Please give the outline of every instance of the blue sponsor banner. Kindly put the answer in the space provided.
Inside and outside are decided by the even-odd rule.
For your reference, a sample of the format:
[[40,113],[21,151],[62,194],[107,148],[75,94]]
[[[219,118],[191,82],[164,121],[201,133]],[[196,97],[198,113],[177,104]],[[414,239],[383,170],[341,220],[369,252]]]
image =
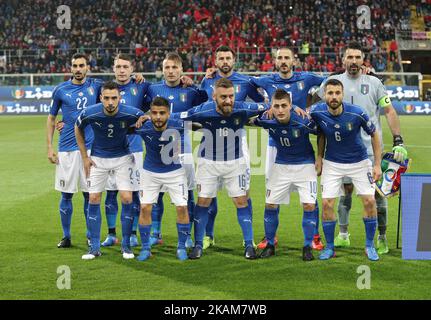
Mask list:
[[33,86],[35,87],[27,86],[22,87],[12,86],[0,87],[0,115],[24,115],[45,114],[49,113],[52,94],[55,87],[53,86]]
[[387,92],[389,96],[392,101],[411,100],[419,100],[419,87],[415,86],[386,86]]
[[[392,100],[392,104],[396,110],[399,115],[431,115],[431,101],[396,101]],[[383,115],[383,111],[382,109],[382,113]]]
[[402,228],[402,259],[431,260],[431,174],[402,174],[401,177]]

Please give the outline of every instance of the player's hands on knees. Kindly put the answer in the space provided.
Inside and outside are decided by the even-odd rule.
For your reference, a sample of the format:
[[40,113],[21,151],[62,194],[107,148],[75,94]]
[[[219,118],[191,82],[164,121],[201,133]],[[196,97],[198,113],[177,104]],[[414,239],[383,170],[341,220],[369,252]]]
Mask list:
[[215,73],[216,73],[216,71],[217,69],[213,67],[211,68],[206,69],[206,72],[205,77],[209,79],[213,78]]
[[136,73],[134,76],[136,83],[140,84],[145,82],[145,78],[142,73]]
[[96,166],[92,159],[89,157],[85,157],[87,158],[83,159],[84,164],[84,168],[86,177],[87,179],[90,175],[90,171],[92,166]]
[[181,76],[180,78],[180,82],[182,83],[184,88],[192,86],[194,83],[192,79],[190,77],[186,76]]
[[48,160],[53,164],[57,164],[59,163],[57,155],[52,148],[49,148],[48,151]]
[[142,117],[141,115],[135,124],[135,127],[139,129],[147,120],[150,120],[150,116],[148,115],[143,115]]
[[382,172],[381,170],[380,163],[373,166],[373,178],[374,182],[375,182],[379,181],[382,176]]
[[317,176],[320,176],[322,172],[323,161],[321,156],[320,158],[319,155],[316,159],[315,164],[315,168]]
[[55,125],[55,128],[60,134],[62,130],[63,130],[64,126],[65,125],[63,121],[61,120],[62,121],[57,121]]

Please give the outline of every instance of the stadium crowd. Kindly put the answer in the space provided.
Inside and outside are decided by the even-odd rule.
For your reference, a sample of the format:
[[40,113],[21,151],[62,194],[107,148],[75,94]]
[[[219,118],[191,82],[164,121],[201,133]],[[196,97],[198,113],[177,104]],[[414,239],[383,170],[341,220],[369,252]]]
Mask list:
[[[71,8],[71,29],[58,29],[57,24],[57,2],[45,0],[12,0],[0,3],[0,56],[4,55],[8,58],[0,64],[0,73],[41,73],[66,72],[70,69],[69,58],[76,50],[90,54],[90,63],[93,71],[101,72],[110,70],[113,56],[120,51],[132,54],[135,58],[137,71],[152,72],[160,69],[160,63],[166,52],[177,49],[185,64],[184,71],[205,71],[213,62],[212,52],[220,45],[229,45],[239,53],[237,71],[272,71],[274,67],[270,47],[288,46],[294,48],[297,56],[296,70],[332,72],[341,69],[340,51],[349,40],[359,41],[370,54],[364,63],[378,71],[396,70],[398,66],[395,36],[395,30],[408,27],[411,1],[381,0],[372,2],[353,0],[282,1],[266,0],[209,1],[129,0],[124,1],[66,0],[61,2]],[[371,30],[359,30],[356,24],[358,16],[356,9],[363,3],[371,7]],[[416,0],[419,12],[426,15],[429,1]],[[393,41],[389,47],[382,46],[383,41]]]

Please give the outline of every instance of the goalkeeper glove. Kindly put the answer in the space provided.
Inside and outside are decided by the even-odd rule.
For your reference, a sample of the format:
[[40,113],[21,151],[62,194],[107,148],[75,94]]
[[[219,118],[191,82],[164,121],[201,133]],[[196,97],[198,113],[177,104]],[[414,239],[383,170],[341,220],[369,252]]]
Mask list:
[[393,147],[392,151],[394,155],[394,159],[398,162],[404,162],[407,158],[408,154],[403,144],[403,140],[401,136],[402,135],[395,135],[393,138]]

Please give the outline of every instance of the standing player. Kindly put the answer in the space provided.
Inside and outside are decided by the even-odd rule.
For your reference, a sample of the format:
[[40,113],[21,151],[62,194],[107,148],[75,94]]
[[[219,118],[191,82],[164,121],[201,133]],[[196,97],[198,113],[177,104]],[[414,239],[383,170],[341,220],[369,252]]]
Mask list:
[[[207,76],[202,81],[201,88],[207,92],[208,97],[212,97],[215,85],[215,82],[222,78],[229,79],[234,85],[235,97],[235,101],[242,102],[249,98],[256,102],[263,102],[264,98],[257,90],[257,88],[250,81],[250,77],[233,71],[235,63],[236,56],[234,51],[229,46],[221,46],[216,49],[215,56],[215,63],[216,69],[210,68],[212,69],[207,70]],[[214,225],[216,216],[218,211],[217,202],[217,198],[214,198],[209,208],[209,213],[208,222],[206,228],[206,234],[203,247],[205,249],[215,244],[214,237]],[[250,184],[249,182],[251,173],[250,160],[247,143],[246,131],[244,129],[242,138],[243,152],[247,165],[247,190],[248,204],[252,212],[252,201],[248,196]]]
[[172,202],[176,206],[177,216],[177,227],[178,235],[177,258],[184,261],[188,258],[185,245],[186,240],[189,233],[189,217],[187,207],[187,202],[188,198],[187,191],[187,179],[186,172],[182,166],[178,156],[181,146],[184,128],[184,123],[180,120],[178,116],[169,118],[171,106],[167,99],[160,97],[156,97],[151,103],[150,113],[151,121],[145,122],[143,126],[136,131],[144,140],[146,148],[145,160],[143,165],[141,189],[141,211],[139,221],[139,230],[141,235],[142,247],[138,260],[143,261],[148,259],[151,255],[150,233],[151,229],[152,205],[157,201],[161,189],[164,188],[168,191]]
[[[63,237],[56,247],[61,248],[67,248],[71,246],[71,234],[70,229],[73,210],[72,200],[73,194],[78,191],[77,185],[79,184],[84,196],[84,213],[87,224],[88,203],[89,197],[85,181],[84,170],[74,132],[74,124],[79,115],[87,106],[95,104],[98,100],[99,93],[102,82],[98,80],[86,77],[89,67],[86,56],[82,54],[74,54],[71,61],[71,70],[73,78],[59,85],[54,89],[50,112],[47,121],[47,136],[48,158],[51,163],[56,164],[56,168],[55,189],[61,192],[60,209],[60,215],[63,232]],[[52,144],[55,127],[55,120],[60,109],[62,110],[64,126],[60,134],[58,156],[55,152]],[[93,134],[91,128],[86,129],[86,138],[85,143],[87,148],[90,148],[93,138]],[[87,238],[89,237],[89,233],[87,229]]]
[[[382,127],[380,120],[380,112],[382,108],[384,112],[387,122],[393,136],[393,152],[397,161],[404,161],[407,157],[407,152],[403,144],[403,140],[400,134],[400,125],[398,116],[392,105],[389,97],[384,86],[379,79],[373,76],[361,74],[361,69],[364,59],[364,54],[361,47],[358,43],[350,43],[347,47],[343,57],[343,61],[346,71],[342,74],[330,76],[328,79],[337,79],[343,83],[345,90],[343,101],[358,105],[364,109],[375,126],[381,142],[381,147],[383,151]],[[349,213],[351,208],[353,187],[352,181],[348,178],[343,178],[344,190],[344,195],[340,199],[338,209],[340,233],[335,240],[335,246],[340,247],[346,247],[350,246],[350,242],[348,230]],[[387,199],[376,192],[375,197],[377,205],[377,211],[379,235],[377,243],[378,253],[383,255],[389,251],[386,236],[387,212]],[[375,162],[370,138],[363,129],[361,133],[363,141],[367,149],[368,158],[374,163]],[[319,97],[324,98],[323,84],[319,92]]]
[[[148,82],[138,83],[131,76],[133,72],[132,57],[122,53],[115,56],[113,68],[115,75],[115,81],[119,86],[121,98],[120,103],[140,109],[144,108],[145,95],[150,84]],[[143,161],[143,149],[142,140],[139,135],[131,134],[126,137],[128,137],[129,149],[133,155],[135,160],[135,166],[133,174],[135,181],[133,193],[133,207],[134,217],[131,239],[130,237],[130,244],[132,248],[138,245],[136,233],[140,209],[139,192],[140,172]],[[118,210],[118,205],[117,198],[118,190],[114,175],[110,173],[106,188],[107,192],[105,202],[105,210],[108,229],[108,234],[101,246],[111,246],[118,243],[116,235],[116,222]]]
[[[319,258],[324,261],[335,256],[334,239],[336,220],[334,209],[335,201],[339,194],[343,177],[350,177],[357,190],[357,193],[362,199],[364,209],[363,218],[366,234],[365,252],[369,260],[376,261],[379,257],[374,246],[374,239],[377,223],[377,215],[376,202],[374,198],[375,188],[374,184],[381,176],[380,162],[381,158],[381,152],[379,136],[374,125],[365,112],[358,106],[343,101],[343,84],[334,78],[325,82],[324,90],[326,102],[313,105],[311,112],[311,116],[318,126],[320,134],[318,141],[318,157],[316,161],[316,168],[319,174],[322,173],[321,181],[322,189],[322,203],[323,207],[322,224],[327,244]],[[361,138],[360,130],[361,128],[370,136],[375,160],[374,167],[368,157],[366,148]],[[327,143],[325,152],[325,139]]]
[[[149,103],[157,97],[163,97],[169,101],[170,113],[174,113],[183,112],[208,100],[207,93],[194,86],[184,87],[181,83],[181,78],[183,70],[181,57],[175,51],[167,54],[163,62],[163,70],[164,80],[158,83],[151,84],[148,90],[146,102]],[[188,200],[188,210],[191,222],[193,221],[194,201],[195,176],[190,137],[182,135],[182,148],[180,158],[187,176]],[[157,204],[152,205],[152,224],[151,245],[160,244],[163,242],[161,232],[161,222],[164,210],[163,200],[164,188],[158,198]],[[193,246],[192,241],[189,235],[186,244],[188,248]]]
[[229,79],[221,78],[214,84],[213,101],[205,103],[181,114],[182,119],[200,123],[203,128],[203,134],[198,155],[198,162],[196,175],[198,194],[198,202],[195,207],[194,218],[195,245],[189,256],[192,260],[202,257],[203,243],[208,217],[208,208],[213,198],[217,195],[218,181],[222,181],[225,186],[237,209],[237,217],[242,230],[245,244],[245,250],[244,255],[246,259],[253,259],[257,258],[253,243],[252,212],[247,200],[247,163],[243,156],[242,137],[244,124],[248,122],[249,118],[258,115],[266,110],[265,105],[253,103],[235,102],[235,93],[234,84]]
[[[113,171],[120,194],[122,205],[121,221],[122,225],[122,253],[124,259],[133,259],[134,255],[130,248],[130,238],[133,220],[132,203],[132,192],[137,181],[133,175],[135,164],[135,160],[129,149],[127,137],[128,128],[135,123],[144,114],[140,110],[120,103],[120,94],[118,85],[114,82],[108,81],[102,86],[100,98],[102,102],[82,111],[76,122],[75,129],[75,134],[84,165],[90,199],[88,218],[88,222],[91,238],[91,246],[88,254],[83,255],[81,259],[88,260],[100,256],[100,237],[101,219],[100,206],[101,194],[105,189],[110,172]],[[85,129],[88,125],[94,130],[94,139],[91,152],[91,157],[88,156],[85,144]]]
[[[293,72],[294,59],[294,55],[292,50],[288,48],[279,48],[276,52],[274,63],[278,72],[270,75],[258,77],[252,77],[251,82],[256,86],[264,89],[270,98],[278,88],[287,91],[290,95],[292,100],[292,104],[304,110],[309,107],[307,103],[310,91],[315,87],[320,86],[324,78],[309,72]],[[266,166],[265,170],[267,179],[268,179],[277,155],[277,149],[275,143],[270,134],[269,138],[266,156]],[[317,250],[323,249],[319,233],[319,210],[316,201],[316,206],[314,214],[317,221],[312,244],[312,247]],[[265,239],[257,246],[262,249],[266,247],[266,239]]]
[[275,120],[269,120],[256,119],[253,123],[267,130],[277,148],[277,155],[268,177],[264,217],[265,237],[267,243],[260,256],[262,259],[275,255],[275,235],[279,224],[278,209],[281,203],[289,203],[290,194],[294,189],[298,190],[301,202],[304,210],[302,224],[304,235],[303,260],[309,261],[314,259],[312,252],[312,244],[316,222],[316,218],[314,213],[317,196],[317,177],[315,169],[315,160],[314,151],[309,139],[309,133],[316,134],[316,128],[314,122],[303,118],[291,112],[291,99],[289,94],[281,89],[277,89],[272,97],[271,109]]

